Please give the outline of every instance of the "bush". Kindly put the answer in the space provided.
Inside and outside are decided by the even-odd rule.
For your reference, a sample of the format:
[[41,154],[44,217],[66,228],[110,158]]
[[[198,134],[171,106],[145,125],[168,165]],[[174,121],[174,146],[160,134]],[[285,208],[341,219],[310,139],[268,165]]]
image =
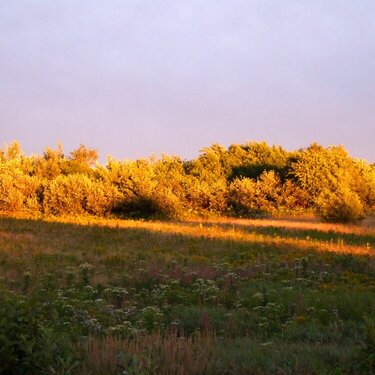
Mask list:
[[341,187],[334,192],[326,190],[321,193],[315,201],[317,214],[323,221],[330,222],[345,223],[358,221],[364,219],[364,208],[357,194],[346,187]]
[[279,176],[273,171],[264,171],[256,181],[250,178],[236,179],[232,182],[229,188],[229,203],[233,212],[242,216],[255,216],[267,214],[274,214],[282,203],[282,185]]
[[89,187],[85,194],[87,194],[84,208],[87,213],[100,216],[110,213],[117,204],[122,198],[122,196],[116,187],[106,182],[95,180],[91,180]]
[[45,187],[43,195],[43,206],[44,212],[55,215],[72,214],[83,214],[87,213],[97,215],[102,215],[111,211],[112,209],[120,199],[121,195],[113,185],[96,180],[92,180],[87,176],[80,174],[67,175],[69,176],[60,175],[48,183]]
[[182,219],[196,215],[208,216],[229,215],[244,217],[255,217],[293,215],[317,209],[318,214],[324,221],[343,222],[355,221],[362,218],[364,212],[370,214],[375,211],[375,167],[362,160],[353,159],[342,146],[325,147],[314,144],[307,148],[289,154],[280,147],[271,147],[264,143],[248,143],[244,145],[233,145],[228,148],[216,144],[202,150],[198,158],[186,162],[177,156],[163,155],[159,158],[142,159],[122,162],[109,157],[106,165],[95,164],[98,152],[81,145],[68,156],[64,155],[60,144],[56,150],[47,148],[42,156],[24,156],[18,143],[14,142],[0,151],[0,212],[27,213],[45,213],[55,215],[77,215],[88,214],[101,216],[111,213],[134,218],[167,218]]
[[284,211],[288,211],[291,213],[295,213],[299,212],[300,213],[307,210],[311,205],[311,198],[308,193],[304,190],[297,184],[290,180],[286,180],[282,187],[282,196],[281,194],[282,202],[281,204]]
[[39,180],[34,176],[30,176],[26,174],[20,169],[18,165],[12,165],[12,161],[6,164],[0,165],[0,210],[7,212],[38,211],[39,207],[37,196],[40,184]]
[[231,208],[233,212],[238,214],[242,216],[251,216],[259,211],[256,205],[256,182],[249,178],[245,178],[241,179],[236,179],[230,184],[229,189],[228,200]]
[[59,373],[70,374],[72,370],[78,363],[74,357],[73,350],[73,344],[68,337],[59,330],[55,329],[44,321],[42,307],[41,305],[28,302],[22,297],[15,295],[8,295],[0,294],[0,373],[12,375],[25,374],[48,374]]

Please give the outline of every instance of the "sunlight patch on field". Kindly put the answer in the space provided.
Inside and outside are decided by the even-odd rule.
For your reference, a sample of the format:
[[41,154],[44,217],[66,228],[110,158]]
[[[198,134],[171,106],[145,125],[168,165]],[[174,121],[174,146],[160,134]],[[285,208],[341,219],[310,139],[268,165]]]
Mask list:
[[[316,251],[363,255],[375,255],[374,245],[371,243],[362,244],[358,245],[346,243],[344,239],[339,238],[334,239],[329,236],[332,233],[352,234],[372,236],[375,231],[373,228],[350,225],[346,226],[330,224],[280,220],[236,220],[172,222],[107,219],[90,217],[74,218],[69,217],[63,218],[53,218],[44,219],[51,222],[67,223],[88,226],[101,226],[113,228],[130,229],[142,229],[154,232],[163,233],[167,235],[180,235],[199,238],[230,240],[236,242],[242,242],[267,246],[273,246],[277,248],[294,248],[303,251]],[[304,229],[311,230],[316,230],[326,233],[326,241],[316,239],[306,236],[306,238],[293,238],[293,235],[286,237],[282,233],[275,236],[258,233],[256,229],[265,227],[298,230]],[[249,230],[244,230],[247,226]]]

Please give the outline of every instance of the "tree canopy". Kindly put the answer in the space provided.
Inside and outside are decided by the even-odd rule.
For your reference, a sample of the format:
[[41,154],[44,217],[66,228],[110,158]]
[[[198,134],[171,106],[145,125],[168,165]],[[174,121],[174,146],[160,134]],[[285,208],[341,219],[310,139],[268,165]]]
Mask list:
[[6,212],[29,212],[58,215],[67,214],[119,215],[133,217],[164,217],[177,218],[200,215],[220,215],[248,217],[294,215],[313,211],[324,220],[344,222],[358,220],[375,210],[375,166],[363,160],[352,158],[343,146],[324,147],[317,144],[292,152],[287,151],[280,146],[269,146],[266,142],[256,143],[234,144],[227,148],[217,144],[204,148],[196,159],[184,160],[177,156],[162,155],[159,159],[154,157],[130,161],[122,161],[109,157],[105,165],[98,163],[98,151],[81,145],[66,156],[60,143],[56,150],[47,147],[42,155],[25,156],[18,142],[14,141],[0,150],[0,210]]

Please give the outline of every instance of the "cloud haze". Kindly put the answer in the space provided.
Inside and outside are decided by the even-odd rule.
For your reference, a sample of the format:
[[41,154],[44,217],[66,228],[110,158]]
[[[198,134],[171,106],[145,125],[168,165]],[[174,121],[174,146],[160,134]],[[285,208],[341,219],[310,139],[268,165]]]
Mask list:
[[199,149],[217,141],[225,145],[252,140],[263,140],[293,149],[306,146],[315,140],[326,145],[343,143],[352,154],[375,162],[375,69],[375,1],[318,0],[284,1],[259,0],[217,1],[137,0],[18,0],[1,0],[0,8],[0,144],[18,138],[26,152],[40,153],[46,145],[54,146],[59,139],[68,151],[81,143],[99,149],[101,155],[111,154],[120,158],[134,158],[162,152],[175,153],[187,158],[194,157]]

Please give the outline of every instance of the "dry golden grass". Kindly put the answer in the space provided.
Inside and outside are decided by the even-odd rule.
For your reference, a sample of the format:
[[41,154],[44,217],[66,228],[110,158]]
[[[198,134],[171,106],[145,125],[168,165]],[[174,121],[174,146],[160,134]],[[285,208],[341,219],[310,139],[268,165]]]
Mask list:
[[323,223],[314,218],[269,219],[242,219],[222,218],[214,220],[208,220],[204,221],[200,220],[193,220],[193,222],[201,222],[238,225],[249,227],[272,227],[289,229],[294,230],[316,230],[324,232],[347,233],[366,235],[375,235],[375,217],[369,217],[359,224],[345,224]]
[[[329,239],[329,234],[352,234],[362,236],[375,236],[375,228],[372,223],[368,225],[350,225],[328,224],[311,221],[279,220],[260,220],[230,219],[177,222],[125,220],[89,217],[66,217],[62,218],[51,217],[44,219],[49,222],[57,222],[88,226],[96,226],[126,229],[142,229],[167,235],[180,235],[192,237],[211,239],[221,239],[260,245],[288,248],[294,248],[305,251],[329,252],[360,255],[375,255],[375,250],[370,243],[359,245],[349,244],[342,240]],[[309,236],[302,238],[293,235],[293,231],[312,230],[327,234],[327,241],[317,240]],[[282,228],[290,231],[287,236],[263,234],[258,232],[257,228]]]

